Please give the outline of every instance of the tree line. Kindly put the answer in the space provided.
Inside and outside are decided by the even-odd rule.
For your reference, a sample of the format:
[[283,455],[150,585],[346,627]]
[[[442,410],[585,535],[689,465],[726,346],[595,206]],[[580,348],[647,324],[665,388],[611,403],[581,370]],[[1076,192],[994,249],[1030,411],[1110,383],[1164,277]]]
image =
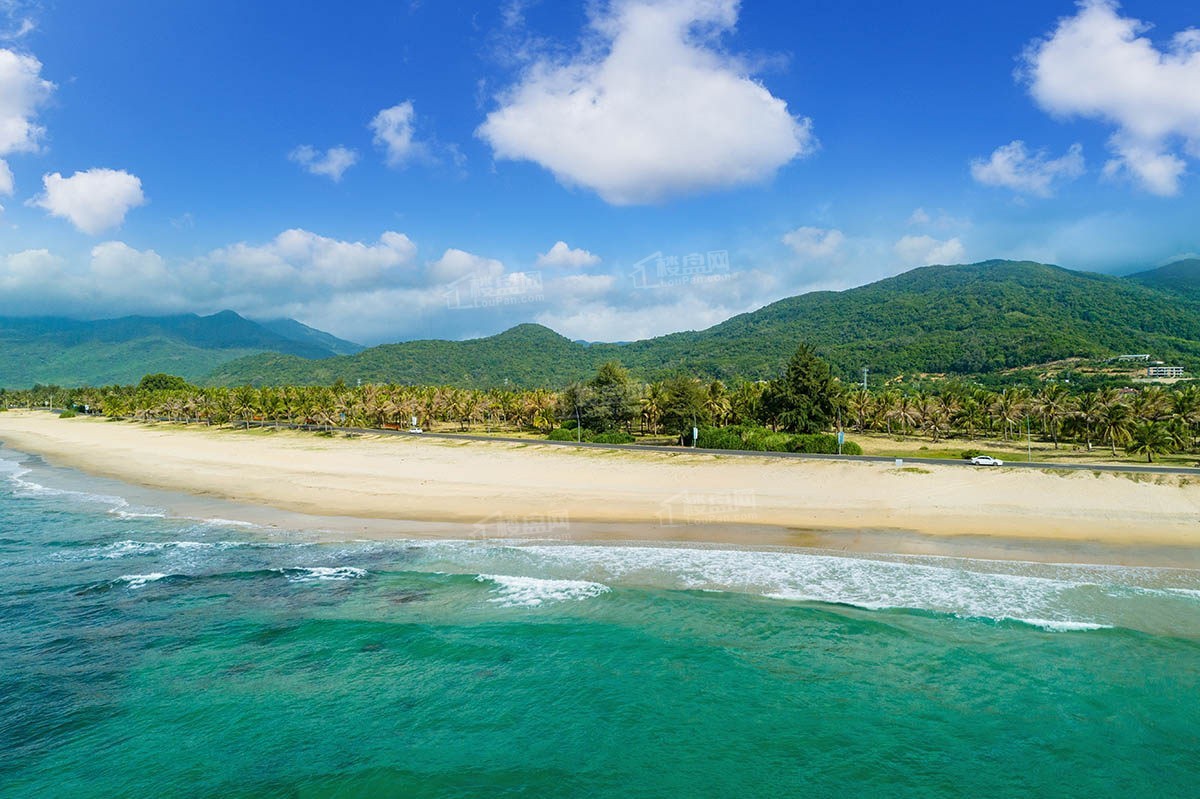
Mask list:
[[633,440],[636,435],[689,443],[693,428],[755,428],[787,434],[813,434],[841,430],[924,437],[935,443],[948,437],[1017,439],[1036,436],[1055,445],[1120,449],[1148,459],[1175,452],[1195,452],[1200,444],[1200,386],[1123,388],[1111,387],[1076,393],[1060,382],[1038,388],[1010,387],[996,391],[960,382],[945,382],[926,392],[894,387],[874,391],[842,383],[811,347],[801,344],[780,376],[771,381],[741,381],[732,386],[681,374],[651,383],[636,381],[618,361],[604,362],[592,378],[559,389],[492,390],[386,384],[262,387],[197,387],[171,375],[147,375],[138,386],[67,389],[51,386],[0,393],[4,406],[64,407],[123,418],[223,424],[288,424],[327,427],[408,428],[414,419],[423,429],[448,424],[464,432],[484,430],[523,430],[565,439]]

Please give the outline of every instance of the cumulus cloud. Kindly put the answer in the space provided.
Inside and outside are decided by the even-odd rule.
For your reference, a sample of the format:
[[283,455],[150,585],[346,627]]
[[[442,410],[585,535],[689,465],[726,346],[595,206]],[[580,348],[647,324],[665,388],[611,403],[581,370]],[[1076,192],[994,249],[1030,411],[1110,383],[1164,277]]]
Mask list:
[[793,159],[810,153],[816,146],[809,119],[792,116],[785,103],[752,78],[748,65],[719,48],[718,37],[736,25],[738,0],[614,0],[606,10],[592,14],[590,37],[571,60],[543,57],[528,67],[517,83],[498,97],[499,105],[476,131],[500,159],[529,160],[549,170],[562,183],[590,188],[611,204],[624,205],[656,202],[672,196],[763,181]]
[[222,271],[222,283],[234,289],[252,292],[269,288],[291,296],[311,296],[329,291],[376,286],[396,276],[395,271],[413,263],[417,247],[406,235],[392,231],[384,232],[376,244],[338,240],[301,229],[291,229],[281,233],[271,241],[260,245],[241,243],[211,251],[201,264]]
[[896,255],[908,266],[920,266],[936,264],[955,264],[962,263],[966,256],[965,248],[959,239],[939,240],[927,235],[906,235],[897,241],[893,248]]
[[7,196],[11,196],[14,191],[14,180],[13,175],[7,161],[0,159],[0,195]]
[[987,160],[975,159],[970,164],[971,174],[976,181],[985,185],[1008,188],[1019,193],[1047,197],[1052,195],[1054,182],[1077,178],[1084,173],[1084,162],[1081,144],[1073,144],[1066,154],[1056,159],[1050,159],[1044,151],[1029,153],[1023,140],[1015,140],[996,149]]
[[48,100],[56,85],[40,77],[42,65],[36,58],[30,55],[20,54],[8,49],[0,49],[0,156],[18,152],[33,152],[38,150],[45,132],[44,128],[35,122],[38,111]]
[[536,260],[536,267],[555,267],[578,268],[596,265],[601,261],[600,257],[582,248],[572,249],[566,242],[559,240],[545,253],[539,254]]
[[837,253],[845,241],[845,236],[840,230],[811,227],[801,227],[785,234],[781,240],[799,256],[806,259],[825,259],[831,257]]
[[74,173],[67,179],[57,172],[43,176],[44,192],[31,202],[55,216],[69,220],[79,230],[94,235],[121,225],[128,210],[144,204],[145,200],[139,178],[125,171],[99,168]]
[[1048,112],[1065,117],[1075,116],[1103,120],[1115,127],[1109,143],[1115,157],[1106,165],[1106,174],[1128,173],[1148,191],[1163,196],[1176,194],[1188,164],[1183,156],[1200,157],[1200,60],[1200,29],[1190,28],[1175,35],[1164,51],[1143,35],[1151,26],[1137,19],[1120,16],[1117,0],[1081,0],[1076,15],[1062,19],[1050,35],[1032,44],[1024,54],[1023,73],[1035,102]]
[[0,258],[0,313],[21,315],[33,313],[89,316],[102,315],[112,316],[133,313],[166,313],[190,310],[195,298],[190,295],[180,274],[171,271],[163,258],[152,250],[140,251],[119,241],[109,241],[93,247],[88,258],[74,263],[44,249],[23,251]]
[[331,147],[323,153],[309,145],[300,145],[292,150],[288,155],[289,160],[301,165],[307,172],[315,175],[329,177],[335,182],[339,182],[345,171],[358,161],[358,154],[355,150],[340,146]]
[[30,298],[26,296],[30,288],[48,286],[56,282],[61,275],[65,262],[45,249],[31,249],[0,257],[0,301],[0,305],[6,312],[19,311],[22,305]]
[[384,109],[377,113],[369,125],[374,134],[374,144],[384,151],[387,164],[393,167],[401,167],[424,154],[424,145],[415,139],[414,124],[414,110],[412,101],[405,101],[394,106]]
[[505,270],[504,264],[498,260],[477,255],[460,249],[450,248],[438,259],[429,264],[429,275],[435,282],[450,283],[468,276],[487,277],[496,278],[504,274]]

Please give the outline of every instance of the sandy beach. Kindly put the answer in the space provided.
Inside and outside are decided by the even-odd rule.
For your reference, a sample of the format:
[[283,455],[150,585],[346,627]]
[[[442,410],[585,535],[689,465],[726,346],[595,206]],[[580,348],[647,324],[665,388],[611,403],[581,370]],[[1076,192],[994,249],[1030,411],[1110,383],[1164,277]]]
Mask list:
[[13,449],[42,456],[48,463],[144,486],[261,505],[299,513],[362,519],[453,523],[459,536],[465,523],[477,536],[708,541],[734,544],[819,546],[839,538],[886,550],[889,539],[904,535],[949,541],[964,537],[1031,543],[1200,549],[1200,483],[1191,478],[927,466],[909,470],[882,463],[840,462],[613,451],[393,436],[345,438],[284,431],[234,431],[192,426],[134,424],[93,418],[60,419],[42,412],[0,412],[0,440]]

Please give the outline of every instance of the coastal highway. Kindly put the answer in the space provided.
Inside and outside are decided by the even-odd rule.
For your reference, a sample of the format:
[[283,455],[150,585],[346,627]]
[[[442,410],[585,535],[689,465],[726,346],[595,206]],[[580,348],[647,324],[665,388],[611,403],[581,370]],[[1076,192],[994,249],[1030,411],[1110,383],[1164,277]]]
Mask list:
[[[509,437],[463,433],[411,433],[402,430],[338,427],[333,429],[338,432],[367,435],[392,435],[453,440],[496,442],[643,452],[682,453],[696,453],[723,456],[781,458],[889,463],[895,463],[896,457],[774,452],[692,448],[678,446],[631,444],[606,444]],[[984,470],[996,468],[1029,468],[1033,469],[1181,475],[1200,476],[1200,468],[1175,466],[1124,464],[1094,464],[1005,460],[1002,467],[975,466],[966,460],[935,458],[903,457],[903,465],[925,465],[952,466]],[[306,426],[301,429],[326,429]],[[289,427],[302,427],[293,425],[279,425]]]

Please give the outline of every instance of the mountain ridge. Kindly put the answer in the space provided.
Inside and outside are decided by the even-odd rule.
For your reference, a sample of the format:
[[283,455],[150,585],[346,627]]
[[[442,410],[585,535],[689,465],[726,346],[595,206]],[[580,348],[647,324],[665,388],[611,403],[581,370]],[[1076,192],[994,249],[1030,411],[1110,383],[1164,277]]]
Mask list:
[[256,356],[227,363],[208,376],[211,383],[328,383],[338,379],[412,383],[441,383],[473,387],[560,385],[589,375],[603,361],[616,358],[643,379],[656,379],[677,370],[726,381],[774,377],[800,341],[812,342],[843,376],[855,376],[862,367],[888,375],[912,372],[983,374],[1074,357],[1101,357],[1149,350],[1193,369],[1200,367],[1200,298],[1143,285],[1139,281],[1032,262],[992,260],[971,264],[922,267],[860,287],[790,296],[700,331],[682,331],[635,342],[579,344],[543,326],[526,323],[489,337],[459,341],[428,340],[379,345],[351,357],[306,361],[284,356]]

